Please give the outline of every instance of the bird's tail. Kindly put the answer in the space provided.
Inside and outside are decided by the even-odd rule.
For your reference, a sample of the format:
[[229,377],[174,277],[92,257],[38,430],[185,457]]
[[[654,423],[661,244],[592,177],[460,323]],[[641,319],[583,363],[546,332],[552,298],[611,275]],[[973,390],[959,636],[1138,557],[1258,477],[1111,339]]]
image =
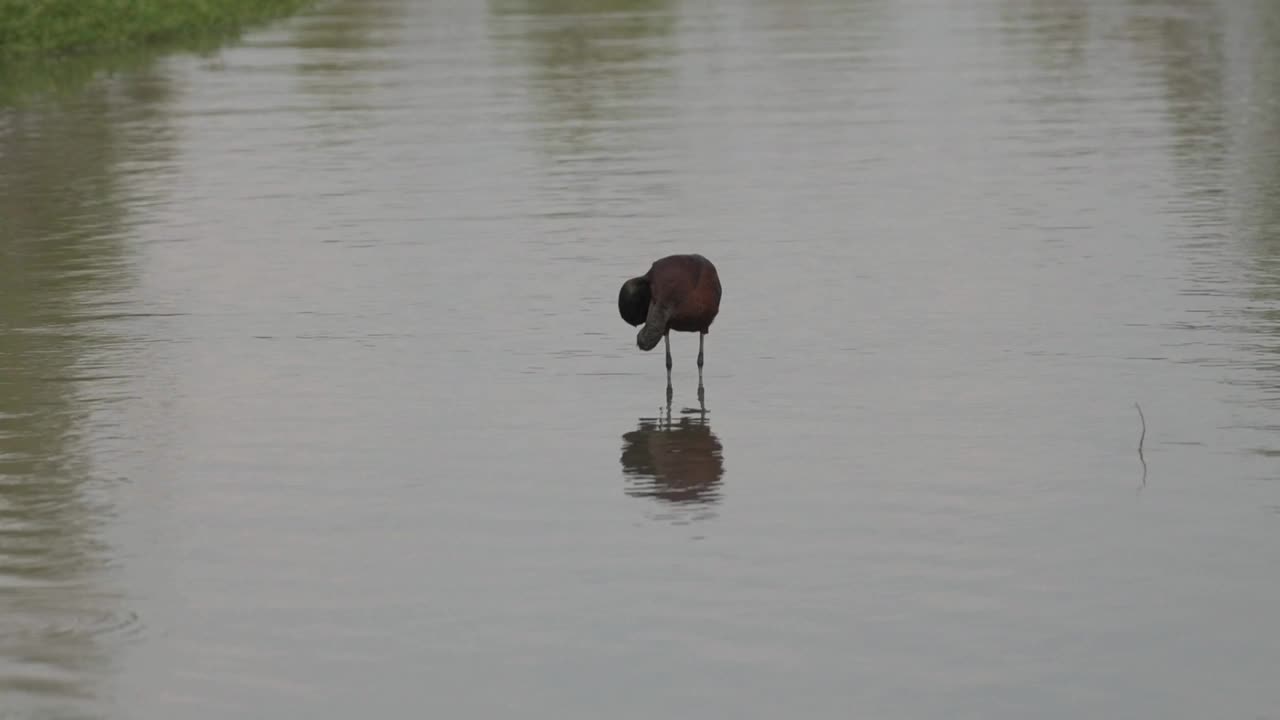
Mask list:
[[637,336],[637,346],[642,350],[647,352],[655,347],[667,332],[667,322],[670,311],[651,306],[647,315],[645,324]]

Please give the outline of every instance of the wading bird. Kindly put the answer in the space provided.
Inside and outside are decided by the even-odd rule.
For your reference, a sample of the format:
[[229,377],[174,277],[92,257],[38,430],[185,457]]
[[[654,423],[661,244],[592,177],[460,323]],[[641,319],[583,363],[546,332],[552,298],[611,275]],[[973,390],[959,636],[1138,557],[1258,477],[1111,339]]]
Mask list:
[[637,336],[637,346],[644,351],[654,349],[660,339],[665,340],[668,380],[672,367],[669,337],[670,330],[699,333],[699,352],[697,358],[700,381],[704,361],[703,340],[718,313],[722,290],[715,266],[703,256],[696,254],[668,256],[655,261],[645,275],[627,280],[620,289],[618,303],[619,311],[623,319],[632,326],[643,326]]

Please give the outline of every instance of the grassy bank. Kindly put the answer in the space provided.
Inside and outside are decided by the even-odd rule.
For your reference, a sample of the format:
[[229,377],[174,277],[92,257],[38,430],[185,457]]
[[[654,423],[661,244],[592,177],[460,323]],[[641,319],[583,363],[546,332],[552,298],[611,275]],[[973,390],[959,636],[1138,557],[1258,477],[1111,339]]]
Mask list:
[[233,32],[251,23],[285,15],[308,4],[314,0],[0,0],[0,60],[125,50],[179,41],[188,38]]

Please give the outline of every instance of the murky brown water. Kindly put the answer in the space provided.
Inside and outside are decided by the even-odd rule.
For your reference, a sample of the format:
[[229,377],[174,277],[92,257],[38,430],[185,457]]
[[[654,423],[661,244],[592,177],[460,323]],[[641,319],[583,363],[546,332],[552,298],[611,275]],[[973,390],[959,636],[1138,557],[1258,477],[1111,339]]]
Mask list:
[[[213,54],[166,57],[0,114],[0,718],[495,717],[1259,718],[1280,716],[1280,436],[1280,4],[1259,0],[800,1],[336,0]],[[663,254],[697,251],[717,262],[726,294],[706,348],[705,415],[697,409],[696,336],[674,336],[674,401],[667,411],[662,352],[640,353],[614,305],[619,284]]]

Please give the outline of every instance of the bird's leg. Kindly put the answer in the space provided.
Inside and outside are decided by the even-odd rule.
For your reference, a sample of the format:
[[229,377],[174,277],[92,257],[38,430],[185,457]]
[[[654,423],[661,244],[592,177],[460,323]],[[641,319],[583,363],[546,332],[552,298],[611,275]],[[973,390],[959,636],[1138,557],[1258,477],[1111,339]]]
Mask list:
[[668,371],[668,377],[673,365],[670,351],[669,336],[669,329],[664,335],[664,341],[666,353],[666,367]]
[[699,332],[699,352],[697,356],[697,366],[699,370],[700,378],[704,362],[703,343],[704,345],[705,332]]

